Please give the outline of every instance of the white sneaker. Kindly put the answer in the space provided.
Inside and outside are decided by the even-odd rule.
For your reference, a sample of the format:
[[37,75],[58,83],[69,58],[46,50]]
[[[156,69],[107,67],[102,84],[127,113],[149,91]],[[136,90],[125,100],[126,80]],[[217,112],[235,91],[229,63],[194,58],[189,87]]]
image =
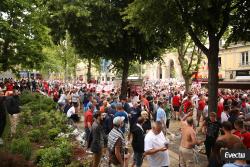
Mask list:
[[4,143],[2,138],[0,138],[0,145],[3,145]]

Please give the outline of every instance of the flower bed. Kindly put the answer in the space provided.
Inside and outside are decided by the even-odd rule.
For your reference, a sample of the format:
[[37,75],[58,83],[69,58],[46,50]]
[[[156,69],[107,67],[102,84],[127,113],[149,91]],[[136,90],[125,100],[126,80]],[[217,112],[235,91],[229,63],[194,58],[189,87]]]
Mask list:
[[[10,151],[11,153],[16,154],[22,155],[26,160],[31,161],[37,166],[42,167],[53,167],[72,166],[76,167],[81,166],[88,166],[81,162],[81,158],[78,156],[84,156],[85,151],[79,144],[75,142],[74,136],[70,135],[67,137],[58,137],[60,133],[71,134],[72,130],[74,130],[67,125],[68,120],[64,113],[55,110],[56,106],[52,99],[37,93],[25,92],[20,96],[22,112],[18,116],[18,121],[15,133],[7,136],[5,140],[10,142],[6,142],[5,149]],[[73,154],[72,152],[77,150],[78,151]]]

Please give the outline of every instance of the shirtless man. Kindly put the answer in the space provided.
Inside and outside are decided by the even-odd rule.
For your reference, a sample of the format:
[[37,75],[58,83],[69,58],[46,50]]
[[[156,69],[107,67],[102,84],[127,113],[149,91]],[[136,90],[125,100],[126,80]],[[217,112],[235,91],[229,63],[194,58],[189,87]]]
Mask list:
[[196,144],[197,145],[201,144],[204,141],[199,141],[197,140],[195,131],[193,127],[194,123],[192,116],[192,112],[190,112],[184,117],[183,117],[181,121],[182,135],[180,147],[179,146],[180,167],[195,167],[195,163],[194,159],[193,150],[192,150]]
[[237,143],[240,143],[241,142],[239,137],[238,137],[231,132],[233,128],[232,129],[232,125],[231,122],[227,121],[226,121],[222,123],[222,130],[224,131],[224,135],[219,136],[217,139],[217,141],[222,141],[226,143],[226,147],[229,149],[232,149],[233,145]]

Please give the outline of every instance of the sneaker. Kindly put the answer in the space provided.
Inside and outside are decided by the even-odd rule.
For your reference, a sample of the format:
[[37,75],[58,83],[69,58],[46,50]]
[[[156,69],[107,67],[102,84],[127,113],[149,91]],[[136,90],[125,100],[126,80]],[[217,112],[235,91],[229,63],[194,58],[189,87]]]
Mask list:
[[0,145],[3,145],[4,143],[2,138],[0,138]]

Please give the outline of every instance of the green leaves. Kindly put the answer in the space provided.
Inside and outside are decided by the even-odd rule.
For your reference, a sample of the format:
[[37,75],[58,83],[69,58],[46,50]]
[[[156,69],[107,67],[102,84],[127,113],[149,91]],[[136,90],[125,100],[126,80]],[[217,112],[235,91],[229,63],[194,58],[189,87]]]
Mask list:
[[1,38],[0,47],[0,70],[5,70],[9,69],[18,70],[22,68],[38,68],[43,61],[43,55],[41,52],[43,46],[49,43],[48,33],[48,29],[43,25],[40,19],[40,15],[43,9],[36,1],[22,0],[14,1],[8,0],[4,0],[0,2],[1,11],[0,18],[0,40]]

